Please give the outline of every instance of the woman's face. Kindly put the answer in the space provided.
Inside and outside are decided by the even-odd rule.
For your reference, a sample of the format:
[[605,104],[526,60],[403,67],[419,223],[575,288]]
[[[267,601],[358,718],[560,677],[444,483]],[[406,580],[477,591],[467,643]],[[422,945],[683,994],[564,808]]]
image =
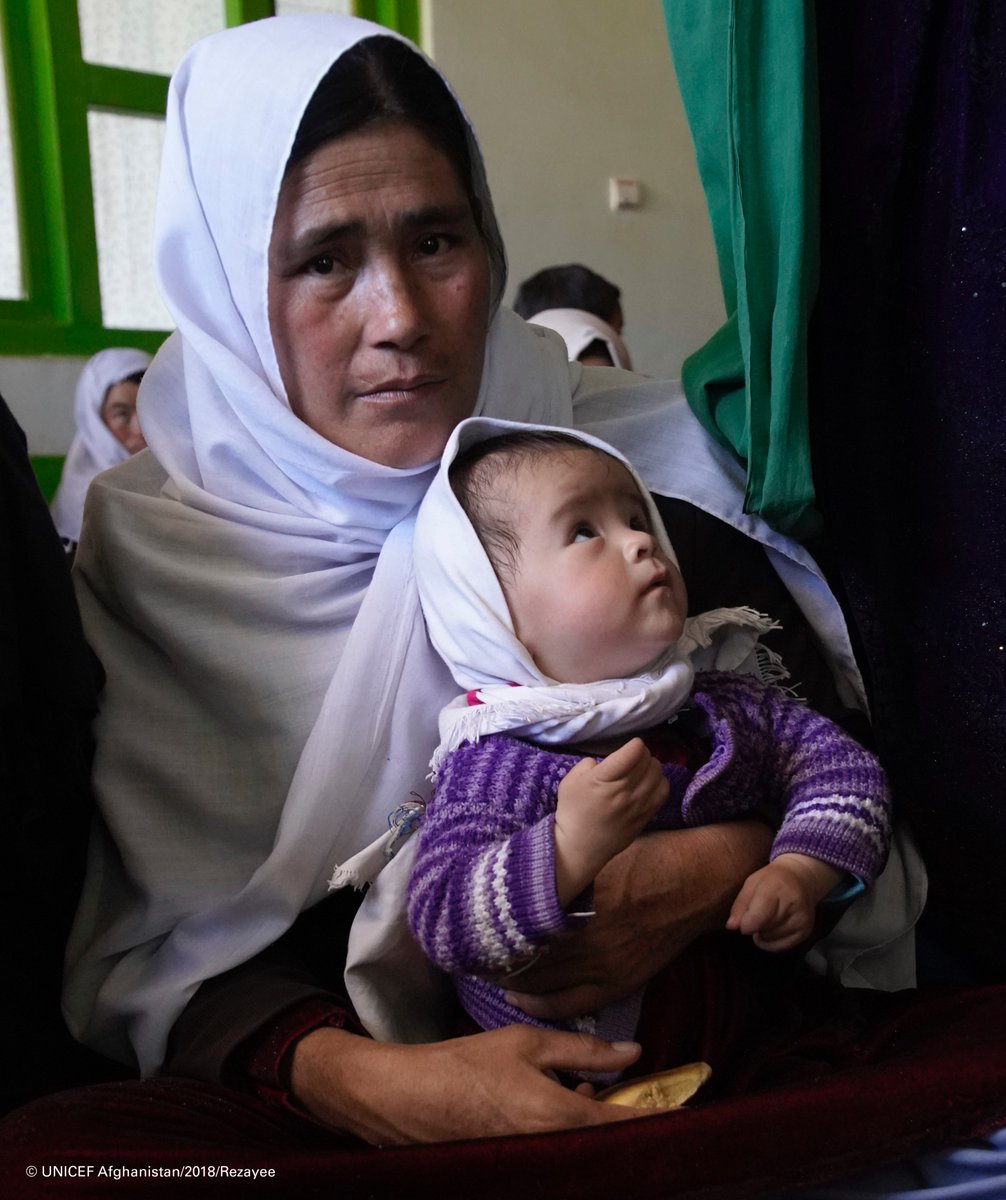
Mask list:
[[146,443],[140,428],[137,416],[137,400],[139,385],[133,380],[125,380],[114,384],[108,388],[101,409],[101,420],[131,455],[145,448]]
[[281,188],[269,250],[269,320],[281,376],[293,412],[330,442],[365,458],[394,467],[417,466],[439,456],[454,425],[473,411],[481,376],[489,313],[489,265],[467,196],[449,160],[420,132],[404,124],[386,124],[328,142],[290,170]]

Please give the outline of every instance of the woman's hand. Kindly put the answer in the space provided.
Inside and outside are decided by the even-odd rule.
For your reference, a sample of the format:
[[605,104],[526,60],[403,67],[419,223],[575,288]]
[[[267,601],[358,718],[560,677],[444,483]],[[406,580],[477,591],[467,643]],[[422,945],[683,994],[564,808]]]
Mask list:
[[594,1037],[516,1025],[434,1044],[403,1045],[378,1042],[335,1028],[317,1029],[303,1038],[294,1049],[291,1077],[293,1094],[306,1110],[333,1128],[345,1130],[377,1146],[441,1141],[554,1130],[606,1123],[649,1114],[644,1111],[591,1100],[593,1089],[587,1082],[570,1091],[546,1074],[553,1069],[620,1070],[630,1065],[640,1054],[637,1043],[610,1044]]
[[[538,961],[511,978],[516,989],[506,993],[509,1001],[529,1014],[542,1019],[562,1019],[594,1011],[635,991],[700,935],[722,929],[732,903],[747,876],[765,864],[773,835],[766,825],[754,820],[643,835],[614,859],[598,874],[594,887],[595,915],[582,930],[553,941]],[[495,980],[505,987],[512,981],[505,977]]]

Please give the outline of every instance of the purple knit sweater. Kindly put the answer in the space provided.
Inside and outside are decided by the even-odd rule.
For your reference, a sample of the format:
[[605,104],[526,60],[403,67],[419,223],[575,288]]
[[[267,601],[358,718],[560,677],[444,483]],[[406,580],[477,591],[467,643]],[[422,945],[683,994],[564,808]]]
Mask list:
[[[556,935],[576,927],[584,919],[562,910],[556,897],[553,828],[558,784],[581,756],[545,750],[507,735],[494,734],[449,753],[435,780],[434,794],[420,825],[417,856],[409,886],[409,924],[430,959],[455,976],[459,997],[467,1010],[485,1029],[516,1022],[541,1024],[505,1003],[502,990],[477,976],[515,968]],[[885,777],[877,760],[833,723],[782,692],[747,675],[709,672],[697,676],[690,702],[705,715],[712,748],[708,760],[693,773],[676,764],[664,764],[671,797],[649,828],[682,828],[759,814],[778,827],[770,857],[790,852],[812,855],[871,884],[885,864],[890,838],[890,806]],[[604,1032],[632,1036],[623,1021],[603,1022]],[[596,1022],[589,1018],[563,1024],[563,1028],[597,1029]]]

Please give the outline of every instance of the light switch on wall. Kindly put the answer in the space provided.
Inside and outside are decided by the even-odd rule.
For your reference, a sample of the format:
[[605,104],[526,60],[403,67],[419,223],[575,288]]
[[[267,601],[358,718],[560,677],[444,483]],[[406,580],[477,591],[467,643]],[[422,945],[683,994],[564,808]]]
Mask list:
[[641,207],[641,186],[638,180],[624,177],[609,177],[609,204],[612,211],[634,209]]

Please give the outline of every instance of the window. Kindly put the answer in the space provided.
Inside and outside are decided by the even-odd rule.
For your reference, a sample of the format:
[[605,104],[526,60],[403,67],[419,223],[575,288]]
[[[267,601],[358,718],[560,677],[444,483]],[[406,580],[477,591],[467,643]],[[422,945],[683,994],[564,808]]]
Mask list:
[[276,0],[89,0],[0,0],[0,293],[0,353],[8,355],[61,354],[88,355],[107,345],[134,345],[154,350],[171,324],[153,282],[150,242],[169,73],[190,44],[216,29],[280,12],[350,10],[418,38],[418,0]]
[[220,0],[172,0],[168,4],[155,0],[77,0],[82,57],[86,62],[130,70],[169,76],[186,50],[198,40],[225,26],[225,12]]

